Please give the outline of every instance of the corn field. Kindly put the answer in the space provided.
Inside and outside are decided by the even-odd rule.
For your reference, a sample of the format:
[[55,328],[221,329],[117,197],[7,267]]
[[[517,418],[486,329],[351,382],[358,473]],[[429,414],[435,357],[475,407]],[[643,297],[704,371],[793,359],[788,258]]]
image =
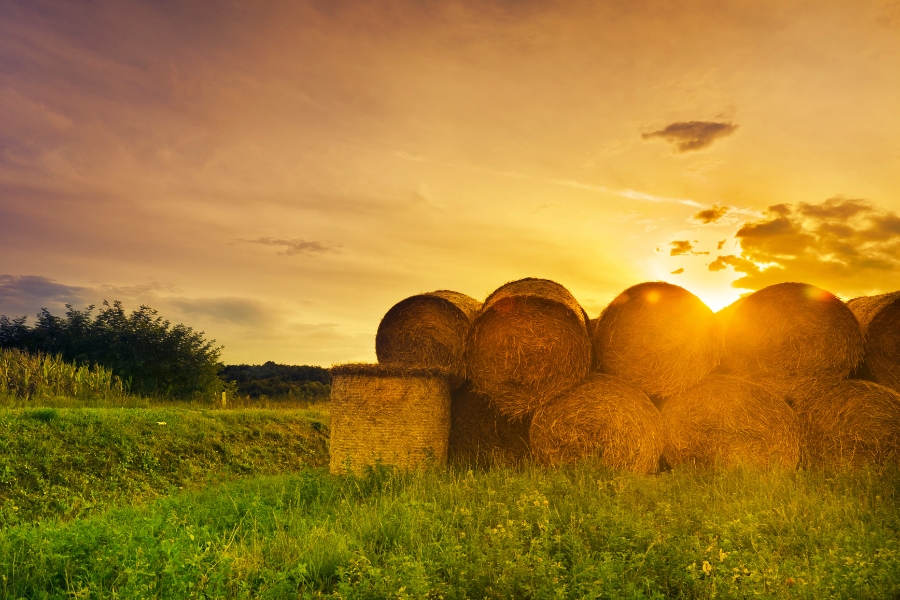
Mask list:
[[108,369],[98,365],[90,366],[80,366],[66,362],[59,355],[31,354],[13,349],[0,349],[0,395],[16,396],[24,399],[61,397],[82,398],[101,398],[108,399],[121,397],[126,394],[122,381]]

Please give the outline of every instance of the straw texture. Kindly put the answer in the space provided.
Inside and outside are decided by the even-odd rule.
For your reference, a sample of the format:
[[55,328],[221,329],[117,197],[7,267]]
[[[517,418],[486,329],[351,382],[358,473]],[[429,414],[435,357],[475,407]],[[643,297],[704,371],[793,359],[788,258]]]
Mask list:
[[713,374],[709,376],[687,391],[668,400],[661,410],[662,419],[667,432],[667,441],[664,456],[669,465],[690,464],[703,467],[748,465],[793,468],[798,464],[800,449],[800,428],[797,416],[785,401],[760,386],[733,377]]
[[647,282],[630,287],[615,298],[597,320],[593,332],[593,345],[596,368],[605,373],[619,377],[641,388],[646,394],[667,398],[679,393],[697,383],[718,365],[724,351],[723,334],[715,315],[699,298],[679,286],[661,282]]
[[446,373],[438,369],[415,369],[393,368],[383,365],[350,364],[332,367],[330,465],[331,473],[342,473],[348,470],[359,473],[366,467],[378,462],[410,470],[425,462],[446,463],[450,423],[450,394]]
[[641,474],[653,473],[657,471],[664,444],[664,435],[659,412],[640,389],[618,378],[600,373],[592,373],[577,386],[553,400],[535,415],[531,425],[530,438],[533,455],[543,464],[554,465],[573,462],[594,455],[611,468],[627,470]]
[[843,302],[827,291],[802,283],[783,283],[767,287],[744,298],[734,310],[725,330],[726,351],[721,363],[722,372],[760,384],[792,404],[809,395],[817,386],[832,385],[847,377],[863,356],[863,338],[856,318]]
[[900,394],[889,388],[872,382],[859,380],[848,380],[824,390],[798,407],[798,413],[803,429],[803,461],[811,466],[881,464],[900,459]]
[[454,291],[440,290],[406,298],[393,306],[380,321],[376,336],[376,355],[379,363],[400,365],[412,367],[440,367],[448,370],[452,389],[459,387],[466,379],[464,352],[466,339],[472,320],[480,309],[481,303],[466,295]]
[[475,392],[469,383],[451,394],[451,419],[448,460],[453,463],[475,466],[489,466],[495,464],[516,465],[522,463],[529,455],[528,434],[531,418],[512,419],[501,414],[490,404],[488,398]]
[[490,295],[472,325],[466,345],[467,373],[476,391],[489,397],[492,404],[502,413],[511,417],[524,417],[533,413],[550,400],[576,384],[589,372],[591,365],[591,348],[585,313],[573,296],[562,286],[552,281],[528,278],[506,284]]
[[847,305],[859,322],[865,341],[864,373],[869,379],[900,392],[900,291],[886,294],[856,298],[849,301]]

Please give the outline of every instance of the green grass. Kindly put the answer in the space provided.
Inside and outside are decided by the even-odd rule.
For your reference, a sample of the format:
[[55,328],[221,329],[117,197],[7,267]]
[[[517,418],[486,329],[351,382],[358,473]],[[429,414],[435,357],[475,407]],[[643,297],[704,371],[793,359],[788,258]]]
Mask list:
[[119,508],[81,519],[15,525],[0,531],[0,592],[5,597],[162,597],[514,598],[894,598],[900,595],[900,477],[896,471],[761,473],[737,470],[712,474],[681,470],[651,478],[626,476],[587,463],[573,468],[477,471],[437,470],[405,475],[378,470],[363,478],[330,476],[321,468],[310,468],[298,473],[241,480],[199,490],[184,491],[136,508]]
[[677,471],[646,478],[617,473],[589,463],[561,469],[475,470],[437,468],[407,475],[378,468],[362,478],[327,474],[327,404],[289,410],[209,410],[187,404],[131,408],[82,408],[39,406],[0,409],[0,598],[310,598],[900,598],[900,471],[896,468],[829,472]]
[[138,503],[185,488],[207,486],[226,479],[288,472],[327,462],[327,413],[315,409],[278,411],[266,410],[191,410],[179,407],[95,409],[42,407],[0,409],[0,527],[47,518],[72,519],[115,506]]

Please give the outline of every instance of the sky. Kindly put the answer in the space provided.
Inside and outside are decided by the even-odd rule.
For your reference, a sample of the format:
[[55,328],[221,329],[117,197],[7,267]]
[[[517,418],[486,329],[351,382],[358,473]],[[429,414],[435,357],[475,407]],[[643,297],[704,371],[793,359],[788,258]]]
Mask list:
[[0,0],[0,314],[34,316],[42,306],[61,316],[67,302],[78,308],[120,299],[128,310],[147,304],[174,323],[183,322],[223,345],[224,363],[328,364],[373,358],[378,320],[394,303],[417,293],[449,288],[482,300],[503,283],[524,277],[550,278],[569,288],[593,318],[624,288],[657,279],[681,285],[718,310],[741,295],[784,280],[812,283],[846,299],[900,288],[900,1],[653,1],[422,0],[84,1]]

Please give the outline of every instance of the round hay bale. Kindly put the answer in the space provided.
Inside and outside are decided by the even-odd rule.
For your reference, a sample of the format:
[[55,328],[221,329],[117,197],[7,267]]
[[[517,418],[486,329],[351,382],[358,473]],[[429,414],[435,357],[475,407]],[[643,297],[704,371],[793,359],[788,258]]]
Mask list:
[[661,398],[668,398],[694,385],[713,370],[718,364],[724,351],[722,331],[713,311],[692,293],[679,286],[663,282],[646,282],[631,287],[620,294],[610,303],[597,320],[593,332],[594,356],[597,370],[623,379],[641,388],[645,393]]
[[726,351],[721,362],[722,372],[762,385],[791,404],[809,395],[817,386],[832,385],[847,377],[863,356],[863,340],[859,325],[849,308],[839,299],[825,290],[804,283],[782,283],[767,287],[744,298],[734,310],[725,330]]
[[619,378],[601,373],[592,373],[579,384],[553,400],[534,416],[530,430],[531,450],[537,460],[548,465],[574,462],[585,457],[596,456],[608,467],[645,474],[657,472],[664,445],[664,433],[659,412],[646,395],[635,386]]
[[448,460],[453,463],[482,466],[488,466],[495,464],[516,465],[525,460],[530,453],[528,439],[530,417],[515,419],[504,416],[491,405],[488,398],[474,391],[470,383],[451,393],[451,420],[449,441]]
[[472,320],[480,309],[481,303],[465,294],[443,290],[408,297],[393,306],[382,318],[376,334],[376,354],[379,364],[396,364],[408,367],[441,368],[449,372],[451,390],[459,387],[465,380],[465,342]]
[[776,467],[795,468],[798,464],[800,448],[800,431],[797,416],[785,401],[758,385],[730,376],[713,374],[707,377],[692,388],[668,400],[661,410],[662,420],[667,432],[667,441],[664,456],[669,465],[690,464],[703,467],[721,466],[754,465],[765,468]]
[[466,351],[468,377],[478,392],[489,397],[493,405],[502,413],[511,417],[523,417],[533,413],[548,401],[577,383],[589,372],[591,365],[591,349],[585,313],[573,296],[563,286],[548,280],[528,278],[506,284],[491,294],[473,323],[467,340]]
[[797,409],[803,431],[803,463],[815,466],[838,465],[859,465],[867,463],[883,464],[900,458],[900,394],[889,388],[873,382],[858,380],[846,380],[819,393],[806,401]]
[[342,473],[348,470],[358,473],[368,466],[378,463],[409,469],[425,462],[446,463],[450,423],[450,394],[446,371],[439,369],[407,368],[374,364],[346,364],[332,367],[330,459],[331,473]]
[[849,301],[847,305],[859,322],[865,341],[865,350],[864,367],[867,378],[900,392],[900,291],[880,295],[855,298]]

